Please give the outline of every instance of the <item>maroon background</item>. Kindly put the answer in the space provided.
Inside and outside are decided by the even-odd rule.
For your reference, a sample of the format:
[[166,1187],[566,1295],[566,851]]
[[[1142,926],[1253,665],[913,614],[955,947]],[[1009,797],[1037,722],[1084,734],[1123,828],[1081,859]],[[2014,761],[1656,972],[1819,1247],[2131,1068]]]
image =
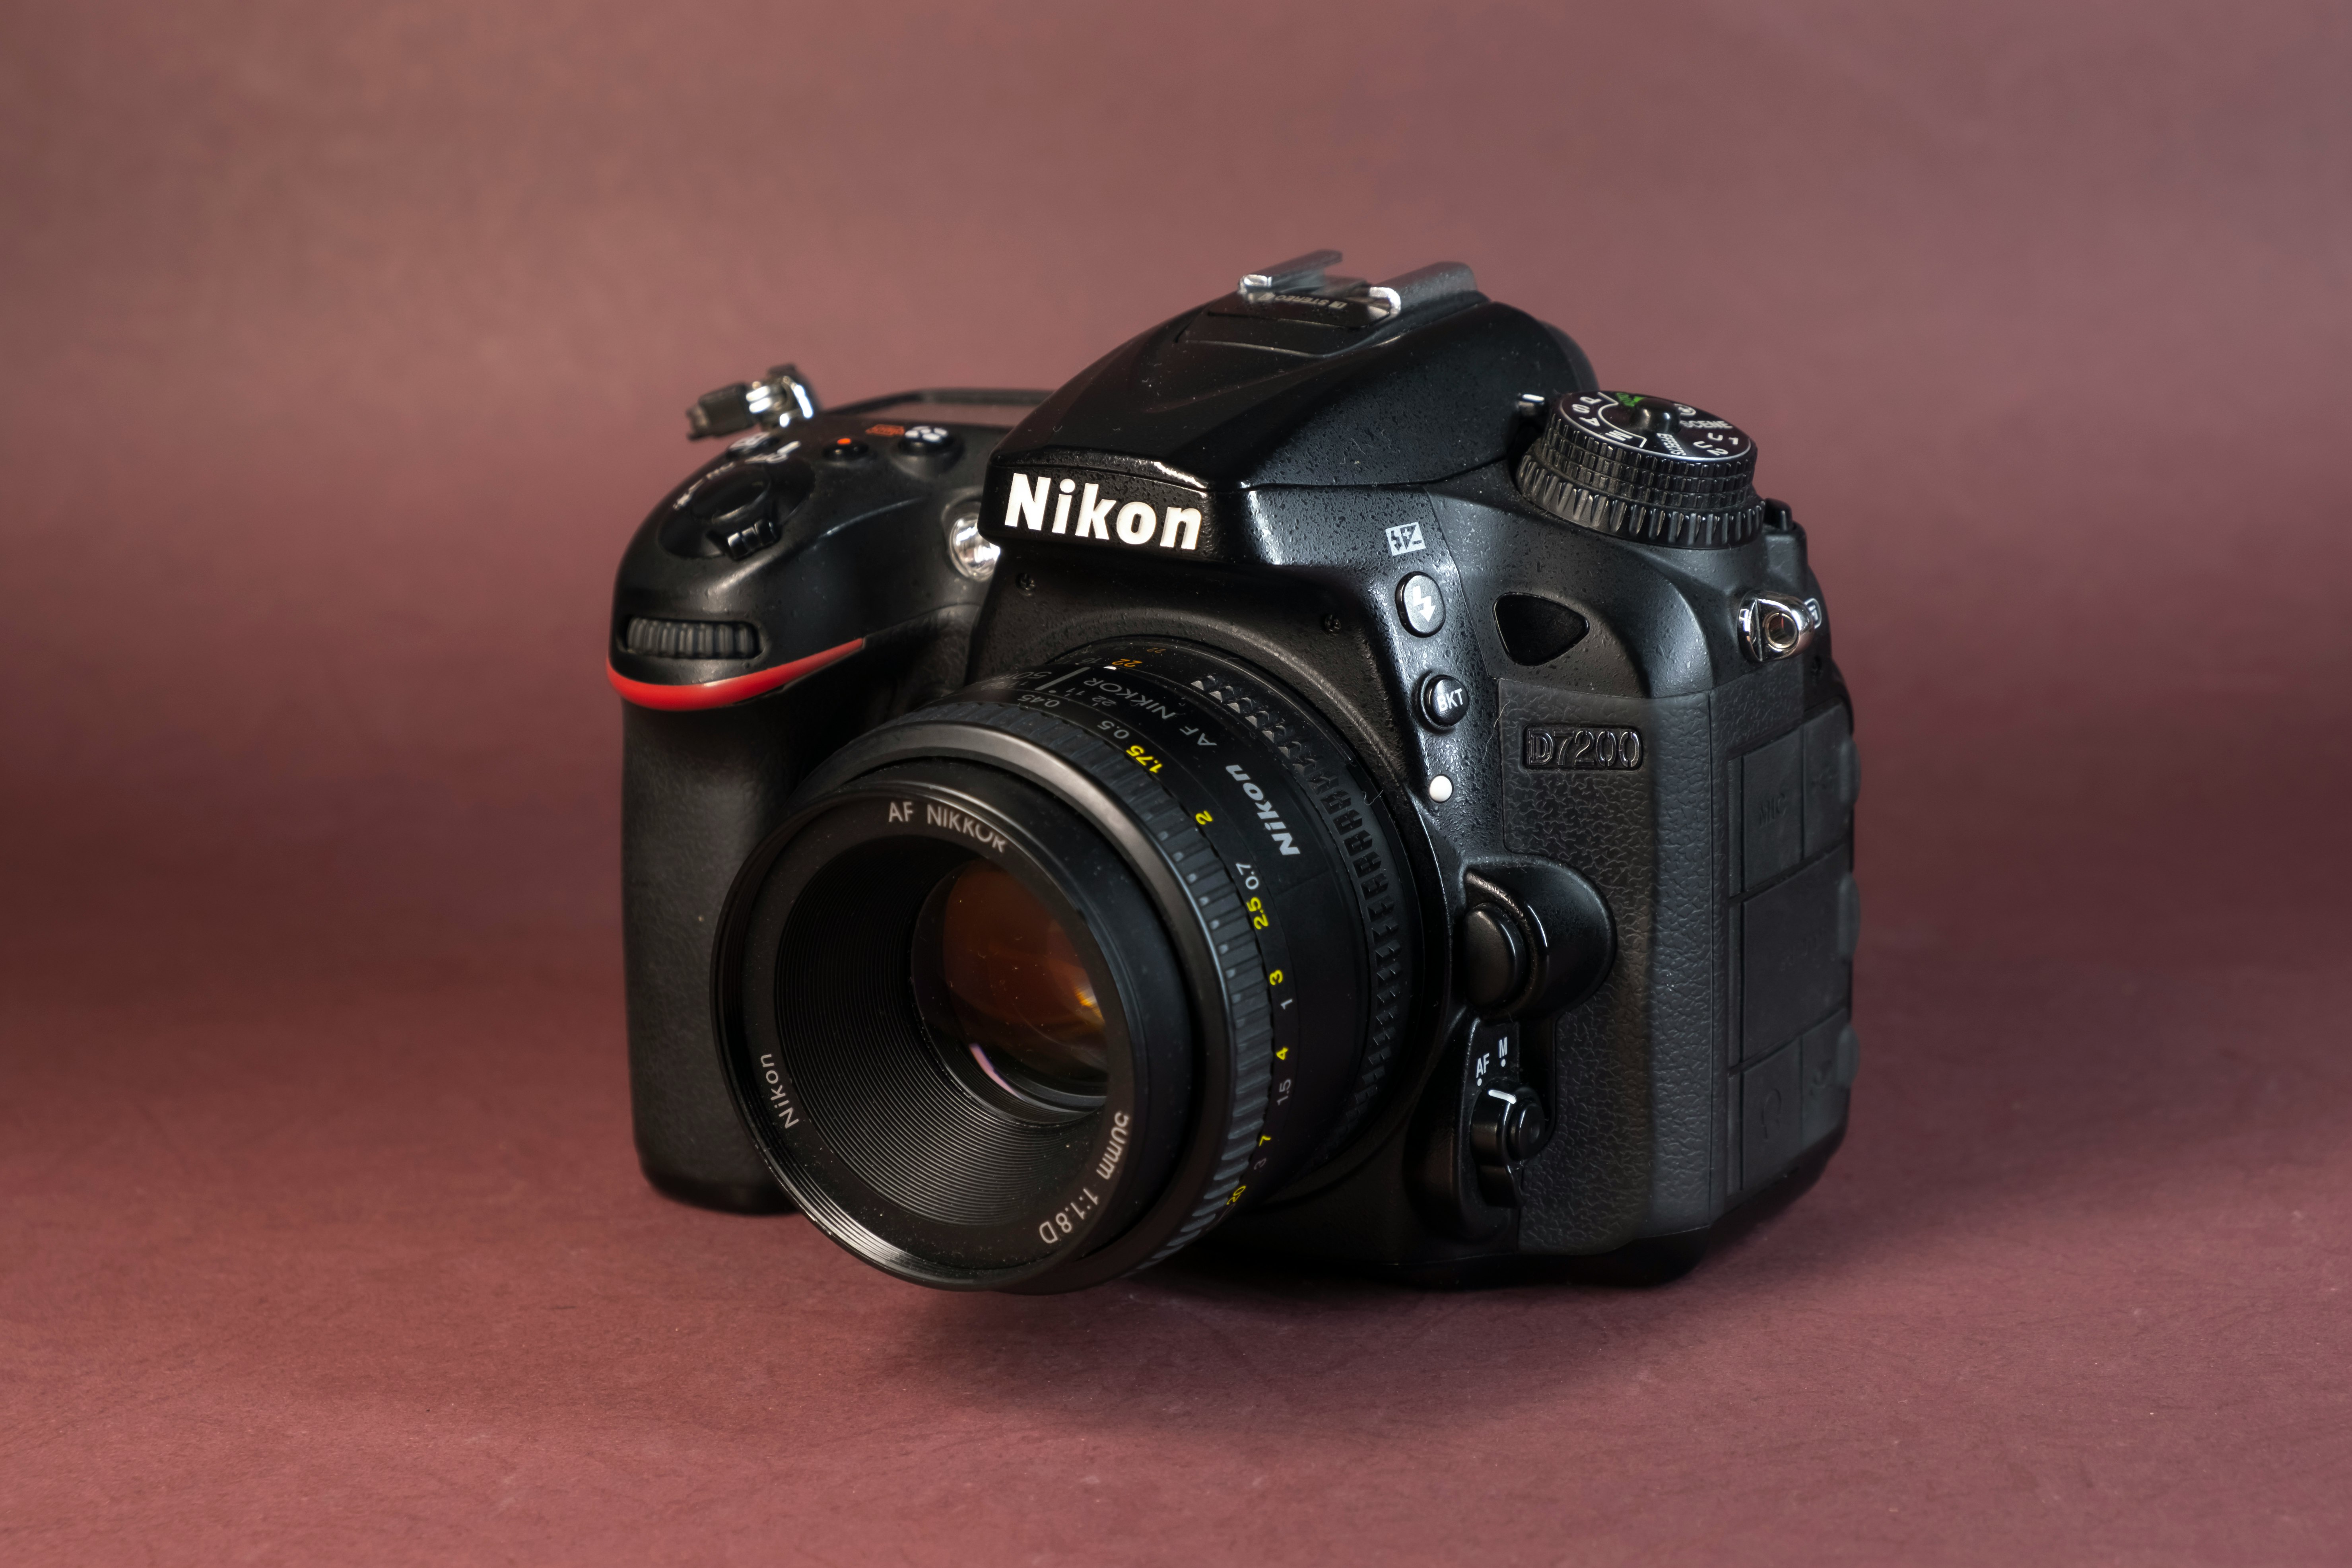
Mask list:
[[[1004,7],[414,4],[357,14],[279,3],[12,6],[0,20],[0,780],[5,823],[0,1057],[0,1557],[12,1562],[610,1561],[2342,1562],[2352,1532],[2347,911],[2346,396],[2352,392],[2352,31],[2339,5],[2106,4]],[[1254,264],[1327,243],[1377,277],[1445,256],[1582,339],[1607,384],[1671,392],[1738,417],[1810,529],[1862,715],[1864,1066],[1847,1149],[1810,1198],[1678,1287],[1646,1294],[1552,1289],[1436,1296],[1189,1261],[1073,1299],[950,1298],[886,1280],[791,1220],[700,1215],[647,1192],[628,1152],[617,975],[615,704],[599,666],[610,570],[641,510],[690,462],[677,411],[700,388],[791,356],[835,400],[924,381],[1045,384]]]

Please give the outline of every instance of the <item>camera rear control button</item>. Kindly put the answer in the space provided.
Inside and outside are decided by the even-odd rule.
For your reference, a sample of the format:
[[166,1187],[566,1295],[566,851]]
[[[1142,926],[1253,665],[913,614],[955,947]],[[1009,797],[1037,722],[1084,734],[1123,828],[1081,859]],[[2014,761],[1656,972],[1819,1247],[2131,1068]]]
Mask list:
[[927,424],[907,426],[897,441],[898,451],[904,456],[933,459],[950,459],[961,449],[961,442],[953,431],[945,426]]
[[1445,617],[1445,607],[1442,592],[1436,581],[1426,574],[1415,573],[1405,577],[1398,585],[1396,596],[1400,616],[1408,629],[1418,636],[1432,636],[1443,627]]
[[1452,728],[1465,716],[1468,704],[1468,690],[1463,682],[1448,675],[1433,672],[1423,678],[1419,687],[1418,705],[1422,718],[1431,726],[1442,730]]
[[868,458],[872,450],[864,443],[849,437],[843,437],[819,447],[817,455],[829,461],[839,463],[854,463]]

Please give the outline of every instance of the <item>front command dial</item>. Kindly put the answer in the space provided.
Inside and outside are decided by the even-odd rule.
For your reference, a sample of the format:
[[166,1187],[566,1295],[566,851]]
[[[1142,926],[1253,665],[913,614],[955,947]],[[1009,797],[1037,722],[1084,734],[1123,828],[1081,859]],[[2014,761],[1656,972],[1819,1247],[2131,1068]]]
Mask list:
[[1757,450],[1751,438],[1730,423],[1689,405],[1636,394],[1602,392],[1561,397],[1546,407],[1544,430],[1518,465],[1517,483],[1528,500],[1564,521],[1644,542],[1690,548],[1716,548],[1743,543],[1761,531],[1762,504],[1752,485]]

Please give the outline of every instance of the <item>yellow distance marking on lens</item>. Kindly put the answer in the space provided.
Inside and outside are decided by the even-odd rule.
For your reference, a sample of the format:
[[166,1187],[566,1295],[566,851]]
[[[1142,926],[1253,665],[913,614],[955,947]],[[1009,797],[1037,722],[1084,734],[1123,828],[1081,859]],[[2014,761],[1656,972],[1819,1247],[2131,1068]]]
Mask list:
[[1284,982],[1285,972],[1279,969],[1269,972],[1266,978],[1269,984],[1279,984]]
[[1209,811],[1203,810],[1194,813],[1194,819],[1197,825],[1207,825],[1213,820],[1213,815]]

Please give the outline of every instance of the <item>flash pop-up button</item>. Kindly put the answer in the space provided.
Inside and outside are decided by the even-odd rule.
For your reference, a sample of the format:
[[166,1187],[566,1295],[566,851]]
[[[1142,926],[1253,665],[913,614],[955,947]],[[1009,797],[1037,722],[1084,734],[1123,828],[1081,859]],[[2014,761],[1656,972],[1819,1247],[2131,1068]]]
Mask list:
[[1430,636],[1441,629],[1444,622],[1445,609],[1442,592],[1434,579],[1424,574],[1415,573],[1405,577],[1397,588],[1397,601],[1400,616],[1408,629],[1419,636]]

